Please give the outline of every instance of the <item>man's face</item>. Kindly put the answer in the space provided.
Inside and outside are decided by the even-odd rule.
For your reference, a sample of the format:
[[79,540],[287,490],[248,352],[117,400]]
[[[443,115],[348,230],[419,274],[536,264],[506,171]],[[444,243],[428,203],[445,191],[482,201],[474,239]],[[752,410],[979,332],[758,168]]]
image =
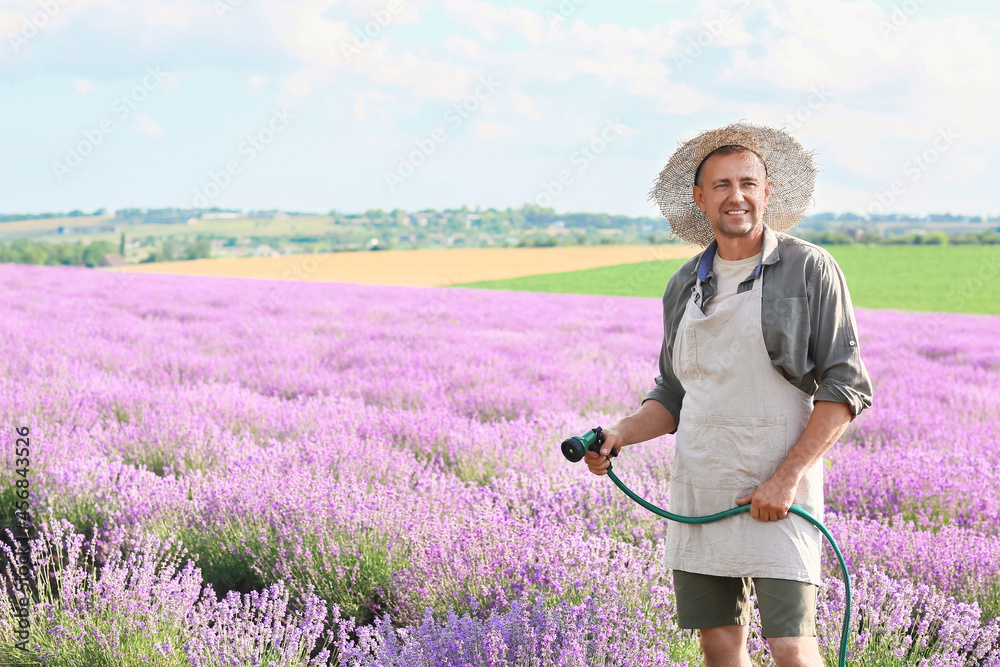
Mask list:
[[713,155],[703,163],[700,174],[700,185],[693,186],[694,199],[700,210],[706,214],[717,237],[739,238],[751,235],[761,226],[770,191],[770,184],[765,175],[764,165],[754,153],[748,151],[724,155]]

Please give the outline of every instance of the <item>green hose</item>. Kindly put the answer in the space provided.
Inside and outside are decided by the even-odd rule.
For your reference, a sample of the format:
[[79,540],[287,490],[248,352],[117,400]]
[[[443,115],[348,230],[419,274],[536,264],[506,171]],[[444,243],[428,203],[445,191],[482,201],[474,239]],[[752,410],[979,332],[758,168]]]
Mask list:
[[[839,667],[846,667],[846,655],[850,624],[851,600],[851,589],[849,576],[845,560],[834,538],[827,528],[807,511],[793,504],[788,511],[806,519],[818,528],[826,538],[832,547],[837,557],[844,576],[845,592],[845,610],[841,633],[838,663]],[[751,510],[751,505],[738,506],[718,513],[700,517],[693,517],[678,515],[662,509],[648,502],[629,489],[616,475],[609,464],[606,472],[615,484],[630,498],[646,509],[664,518],[686,524],[703,524],[712,523]]]

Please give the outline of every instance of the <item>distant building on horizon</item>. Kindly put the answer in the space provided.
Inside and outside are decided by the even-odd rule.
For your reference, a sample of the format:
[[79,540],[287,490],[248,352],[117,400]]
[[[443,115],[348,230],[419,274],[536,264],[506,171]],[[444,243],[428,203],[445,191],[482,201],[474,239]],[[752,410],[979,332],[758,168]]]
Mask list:
[[125,257],[118,253],[106,253],[99,262],[99,266],[106,267],[114,267],[128,265]]
[[253,252],[253,256],[258,257],[277,257],[281,256],[281,253],[275,250],[269,245],[262,244],[256,247]]

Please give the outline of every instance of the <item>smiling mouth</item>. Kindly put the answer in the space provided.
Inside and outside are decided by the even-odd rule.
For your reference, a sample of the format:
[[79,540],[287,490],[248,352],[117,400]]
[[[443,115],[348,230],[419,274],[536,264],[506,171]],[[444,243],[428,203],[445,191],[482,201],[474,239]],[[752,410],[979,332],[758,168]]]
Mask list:
[[728,215],[742,215],[748,213],[748,209],[738,209],[740,210],[736,210],[726,211],[725,213]]

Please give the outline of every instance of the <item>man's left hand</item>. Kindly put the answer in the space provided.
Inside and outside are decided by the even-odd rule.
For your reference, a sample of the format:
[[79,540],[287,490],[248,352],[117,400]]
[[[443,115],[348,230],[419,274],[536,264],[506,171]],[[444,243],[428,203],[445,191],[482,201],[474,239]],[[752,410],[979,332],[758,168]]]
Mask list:
[[766,522],[784,519],[793,503],[798,484],[798,481],[782,481],[773,476],[760,485],[752,492],[735,501],[738,506],[751,504],[750,514],[752,518]]

